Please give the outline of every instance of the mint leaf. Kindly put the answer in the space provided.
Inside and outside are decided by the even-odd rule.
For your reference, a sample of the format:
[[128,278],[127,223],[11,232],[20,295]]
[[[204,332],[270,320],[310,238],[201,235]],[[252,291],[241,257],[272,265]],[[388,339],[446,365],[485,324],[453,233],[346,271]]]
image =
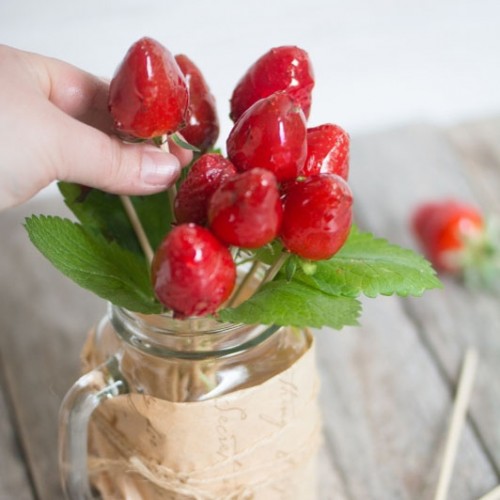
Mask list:
[[384,295],[419,296],[427,289],[440,288],[441,284],[429,262],[415,252],[389,243],[385,239],[376,238],[369,233],[363,233],[353,227],[348,239],[340,251],[329,260],[317,262],[316,272],[309,276],[299,268],[293,279],[329,294],[355,297],[362,293],[367,296],[372,298],[380,294]]
[[[114,241],[120,246],[138,254],[142,255],[142,250],[129,219],[123,207],[119,196],[71,183],[59,182],[58,186],[68,207],[82,224],[88,229],[103,236],[107,241]],[[130,197],[139,217],[153,249],[156,249],[163,238],[171,229],[172,217],[167,192],[147,196],[134,196]]]
[[162,312],[162,307],[155,299],[145,259],[120,247],[115,243],[110,243],[86,228],[67,219],[48,216],[33,216],[25,220],[25,226],[32,242],[38,249],[54,266],[80,286],[117,305],[134,311],[148,314]]
[[288,282],[283,279],[278,279],[264,285],[250,298],[237,307],[224,309],[219,312],[220,318],[225,321],[253,324],[273,324],[285,326],[310,327],[318,327],[329,326],[336,329],[340,329],[347,325],[357,325],[357,318],[361,309],[360,303],[353,298],[329,295],[318,290],[297,282]]

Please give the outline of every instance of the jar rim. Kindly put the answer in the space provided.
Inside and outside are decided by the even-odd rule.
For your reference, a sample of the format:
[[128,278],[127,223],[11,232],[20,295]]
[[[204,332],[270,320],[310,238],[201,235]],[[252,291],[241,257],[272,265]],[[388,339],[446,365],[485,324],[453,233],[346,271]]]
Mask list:
[[173,318],[171,314],[167,313],[149,315],[133,312],[110,303],[109,310],[109,316],[115,330],[122,339],[132,346],[155,356],[188,358],[195,359],[225,356],[240,352],[262,342],[283,327],[275,325],[250,325],[238,323],[221,322],[214,318],[198,317],[179,319]]
[[195,335],[199,333],[205,333],[226,331],[246,326],[242,323],[238,323],[222,322],[213,317],[189,317],[182,319],[174,318],[172,311],[154,314],[145,314],[131,311],[127,309],[111,304],[113,310],[113,314],[119,314],[123,319],[160,333],[167,335]]

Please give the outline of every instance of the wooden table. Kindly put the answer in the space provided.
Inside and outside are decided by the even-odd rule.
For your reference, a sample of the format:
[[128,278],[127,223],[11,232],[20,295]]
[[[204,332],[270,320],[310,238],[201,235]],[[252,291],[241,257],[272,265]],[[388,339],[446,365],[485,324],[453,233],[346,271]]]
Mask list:
[[[338,332],[325,330],[317,333],[326,441],[321,456],[321,499],[432,499],[440,465],[440,458],[458,376],[465,349],[472,344],[480,351],[480,362],[472,397],[470,414],[460,442],[448,499],[468,500],[480,497],[500,483],[500,299],[479,291],[469,291],[453,280],[444,280],[445,289],[431,292],[418,299],[383,298],[364,301],[363,326]],[[34,202],[0,215],[1,252],[0,263],[0,499],[29,499],[54,500],[61,498],[56,465],[57,412],[63,395],[77,377],[80,351],[88,327],[104,313],[104,304],[60,275],[31,246],[21,226],[24,216],[33,213],[65,213],[60,200]],[[443,130],[427,125],[415,125],[353,139],[351,184],[355,194],[358,225],[392,241],[410,247],[416,246],[408,228],[408,216],[421,200],[452,196],[475,201],[487,211],[500,213],[500,119],[488,119]]]

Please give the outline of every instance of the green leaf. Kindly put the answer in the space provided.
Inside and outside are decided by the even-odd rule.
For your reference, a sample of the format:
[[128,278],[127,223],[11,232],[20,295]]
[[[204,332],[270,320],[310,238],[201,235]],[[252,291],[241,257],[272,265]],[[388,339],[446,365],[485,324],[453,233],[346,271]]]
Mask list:
[[253,252],[255,259],[269,265],[272,265],[283,251],[283,246],[279,240],[276,239],[262,247],[255,250],[246,250],[249,252]]
[[[114,241],[122,247],[142,255],[142,250],[129,219],[123,207],[119,196],[71,183],[59,182],[58,185],[66,204],[82,224],[89,230],[101,235],[108,241]],[[163,238],[171,229],[172,217],[167,192],[162,192],[148,196],[134,196],[130,197],[152,246],[155,250]]]
[[33,216],[25,220],[25,226],[32,242],[54,266],[80,286],[117,305],[134,311],[148,314],[162,312],[162,307],[155,299],[145,259],[112,243],[106,242],[103,238],[77,223],[59,217],[43,216]]
[[132,202],[142,223],[151,245],[154,250],[157,248],[166,235],[171,229],[173,220],[167,191],[145,196],[131,196]]
[[201,150],[197,147],[193,145],[192,145],[183,139],[179,134],[175,133],[170,136],[170,137],[173,141],[176,144],[180,147],[184,149],[193,151],[194,152],[200,152]]
[[86,229],[102,236],[108,241],[114,241],[124,248],[140,254],[142,251],[131,224],[125,212],[118,196],[71,183],[59,182],[58,187],[64,198],[65,203]]
[[297,269],[297,264],[298,264],[297,260],[294,255],[291,255],[286,261],[284,267],[287,282],[288,281],[290,281],[293,277]]
[[355,297],[362,293],[369,297],[374,297],[380,294],[384,295],[419,296],[428,289],[441,287],[441,284],[429,262],[413,251],[391,244],[368,233],[363,233],[353,228],[347,241],[339,252],[329,260],[318,261],[316,272],[312,275],[308,275],[301,270],[297,270],[294,279],[329,294]]
[[210,148],[207,152],[208,153],[218,154],[222,155],[223,153],[221,148],[219,147],[212,147],[214,148]]
[[320,291],[297,282],[288,282],[283,279],[278,279],[264,285],[257,293],[234,309],[224,309],[219,312],[220,318],[225,321],[238,322],[250,324],[272,324],[286,326],[309,327],[318,327],[329,326],[336,329],[349,325],[357,325],[357,319],[361,309],[360,303],[353,298],[329,295]]

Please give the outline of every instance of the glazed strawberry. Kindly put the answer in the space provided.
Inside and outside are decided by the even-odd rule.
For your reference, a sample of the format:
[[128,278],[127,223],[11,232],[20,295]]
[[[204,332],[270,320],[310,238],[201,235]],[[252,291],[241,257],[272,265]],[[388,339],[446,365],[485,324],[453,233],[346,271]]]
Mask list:
[[261,167],[272,171],[279,182],[296,178],[305,161],[307,151],[306,136],[306,121],[301,108],[296,105],[289,95],[283,92],[278,92],[257,102],[247,109],[234,126],[227,140],[227,151],[229,159],[233,162],[239,171],[245,171],[255,167]]
[[312,128],[307,128],[307,157],[304,166],[298,175],[307,177],[313,175],[321,173],[331,173],[336,174],[347,180],[349,169],[349,148],[350,142],[349,135],[340,126],[328,123]]
[[293,97],[302,108],[307,119],[309,115],[311,104],[311,93],[314,86],[314,77],[311,63],[307,52],[295,46],[280,46],[272,49],[257,60],[247,71],[235,88],[231,98],[231,107],[230,116],[234,122],[253,104],[260,99],[268,96],[278,91],[285,91]]
[[290,251],[306,259],[317,260],[330,258],[341,248],[348,236],[352,221],[352,193],[346,181],[336,174],[318,174],[288,185],[284,200],[284,209],[282,225],[280,235],[284,246]]
[[168,308],[173,310],[176,317],[199,316],[212,313],[228,298],[232,291],[236,277],[235,266],[230,253],[227,248],[223,245],[206,229],[193,224],[184,224],[176,227],[166,236],[156,252],[152,265],[152,276],[155,293],[158,299]]
[[109,98],[109,108],[115,122],[116,129],[121,133],[143,139],[147,139],[175,132],[184,125],[188,104],[188,91],[185,79],[172,54],[158,42],[150,38],[145,37],[136,42],[129,50],[110,83]]
[[433,264],[437,270],[453,273],[461,271],[467,259],[467,253],[472,257],[472,253],[476,251],[479,258],[482,251],[487,252],[487,248],[480,246],[487,243],[484,239],[485,226],[482,215],[476,207],[456,200],[445,200],[426,203],[419,206],[413,215],[412,223],[413,229],[422,248],[427,257]]
[[179,223],[193,222],[199,225],[205,225],[207,222],[208,204],[210,198],[223,181],[236,174],[236,170],[233,164],[228,160],[218,154],[204,154],[193,164],[186,178],[179,188],[174,206],[176,219]]
[[186,120],[186,125],[182,130],[182,135],[187,142],[203,151],[207,150],[214,146],[217,140],[219,133],[219,122],[216,110],[215,98],[211,93],[209,88],[199,68],[185,55],[176,55],[175,59],[185,77],[189,93],[189,105]]
[[260,168],[256,168],[232,177],[227,180],[218,188],[210,199],[208,216],[210,228],[219,239],[227,244],[245,248],[257,248],[270,242],[276,237],[281,223],[282,215],[282,209],[277,181],[274,175],[270,171]]

